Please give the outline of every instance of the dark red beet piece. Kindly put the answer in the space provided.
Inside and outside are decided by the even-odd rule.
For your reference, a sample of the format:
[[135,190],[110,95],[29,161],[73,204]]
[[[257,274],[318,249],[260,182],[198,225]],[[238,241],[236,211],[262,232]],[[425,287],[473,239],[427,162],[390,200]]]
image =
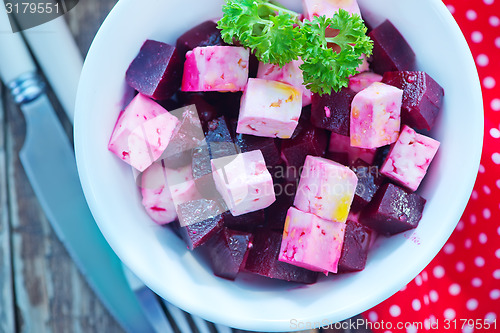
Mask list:
[[200,145],[204,139],[204,134],[197,111],[194,107],[191,106],[171,111],[170,113],[179,119],[179,123],[167,147],[161,157],[164,161],[165,166],[173,169],[182,167],[192,162],[192,150]]
[[388,154],[389,155],[392,145],[388,145],[384,146],[377,148],[374,160],[372,164],[372,165],[376,166],[380,169],[387,158]]
[[237,154],[236,147],[231,136],[225,116],[223,116],[210,121],[209,121],[207,126],[206,141],[208,145],[210,153],[211,158],[214,159],[218,158]]
[[223,228],[218,234],[217,236],[213,237],[207,245],[213,269],[215,275],[221,277],[231,280],[235,279],[239,271],[244,268],[249,251],[252,245],[253,236],[251,233],[231,230],[227,228]]
[[202,94],[198,93],[191,93],[186,96],[184,96],[183,101],[183,105],[189,105],[194,104],[197,109],[198,115],[204,131],[206,133],[208,129],[208,122],[220,116],[219,115],[214,107],[203,98]]
[[383,235],[393,235],[411,229],[416,228],[421,219],[426,200],[415,193],[409,193],[402,188],[391,183],[387,183],[380,187],[370,203],[361,212],[359,218],[359,222]]
[[389,20],[387,20],[372,30],[368,35],[373,41],[372,67],[375,72],[381,75],[388,71],[394,71],[415,70],[415,54],[405,39]]
[[214,105],[221,114],[225,116],[229,119],[238,118],[240,106],[241,96],[242,98],[242,92],[205,92],[204,97],[210,104]]
[[356,174],[358,178],[358,183],[356,189],[355,195],[350,209],[354,212],[358,212],[363,208],[370,202],[385,178],[379,173],[379,169],[377,166],[373,166],[360,159],[357,159],[352,166],[352,169]]
[[327,152],[325,156],[326,158],[344,165],[347,166],[349,165],[349,154],[346,152]]
[[220,117],[207,122],[206,145],[201,146],[193,149],[192,158],[192,166],[193,176],[196,181],[195,183],[202,196],[208,198],[219,198],[212,175],[211,176],[212,170],[210,160],[218,158],[237,154],[236,147],[233,142],[226,121],[225,117]]
[[333,132],[346,136],[350,136],[350,123],[351,103],[356,93],[348,88],[343,88],[338,92],[332,91],[332,94],[324,94],[321,96],[318,94],[312,94],[311,115],[311,122],[314,126],[332,131]]
[[299,175],[299,170],[304,164],[306,156],[310,155],[323,157],[325,154],[328,138],[326,131],[314,126],[309,122],[303,120],[297,127],[295,136],[290,139],[282,141],[281,158],[284,162],[287,170],[286,179],[291,182],[296,181]]
[[340,259],[338,268],[339,272],[350,272],[363,270],[365,266],[371,238],[371,230],[365,226],[354,221],[347,220],[346,224],[345,235]]
[[205,21],[186,32],[177,39],[177,46],[179,54],[183,60],[187,51],[191,50],[196,47],[210,46],[217,45],[226,45],[222,39],[220,32],[217,28],[217,23],[210,21]]
[[280,232],[273,231],[265,229],[261,229],[254,234],[253,246],[249,253],[245,267],[245,271],[251,272],[262,276],[294,282],[310,284],[316,282],[318,276],[318,272],[313,272],[290,264],[278,261],[278,257],[280,249],[282,236]]
[[264,210],[257,210],[259,211],[252,212],[245,214],[237,216],[233,216],[229,211],[223,212],[224,220],[223,225],[228,228],[235,230],[247,232],[252,232],[258,227],[264,225],[265,219]]
[[270,138],[236,133],[237,119],[231,119],[230,123],[231,125],[231,133],[234,139],[234,141],[240,153],[256,150],[261,150],[267,165],[270,166],[275,166],[281,162],[279,146],[279,139]]
[[292,187],[285,187],[286,183],[285,186],[281,187],[282,191],[277,197],[276,201],[270,206],[265,209],[266,225],[267,228],[281,232],[283,232],[286,217],[288,210],[293,204],[294,196],[296,187],[293,188],[293,193],[288,193],[287,188],[292,188]]
[[403,96],[401,113],[402,123],[407,125],[413,128],[430,130],[433,126],[436,118],[442,106],[444,94],[444,89],[431,77],[427,73],[420,71],[398,71],[394,72],[386,72],[383,76],[382,82],[396,87],[403,90]]
[[210,157],[208,146],[204,145],[193,149],[192,156],[192,171],[194,179],[200,178],[212,172],[211,168]]
[[221,229],[223,220],[222,211],[218,203],[212,200],[200,199],[181,204],[176,208],[179,216],[179,220],[189,225],[180,228],[180,232],[181,236],[186,243],[189,249],[191,250],[205,243]]
[[180,87],[182,76],[182,62],[174,46],[160,42],[151,40],[147,40],[142,46],[139,53],[130,65],[126,73],[126,82],[140,93],[156,100],[164,100],[170,98]]
[[196,186],[198,190],[202,197],[217,200],[215,201],[220,202],[221,198],[219,193],[216,189],[215,183],[213,179],[211,166],[209,149],[207,145],[204,145],[193,149],[192,160],[192,171]]

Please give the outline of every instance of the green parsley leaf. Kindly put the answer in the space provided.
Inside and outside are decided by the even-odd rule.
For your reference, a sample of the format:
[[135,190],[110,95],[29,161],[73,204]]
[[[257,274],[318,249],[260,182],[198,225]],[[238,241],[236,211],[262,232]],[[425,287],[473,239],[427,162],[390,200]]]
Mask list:
[[[228,0],[223,7],[224,15],[218,24],[223,39],[228,43],[238,41],[245,47],[249,47],[261,62],[277,64],[283,66],[293,60],[302,59],[304,63],[299,67],[303,70],[304,83],[312,92],[322,94],[330,94],[332,90],[338,91],[343,87],[348,87],[348,77],[357,73],[357,68],[362,62],[361,57],[371,55],[373,46],[372,41],[366,35],[367,29],[361,17],[355,13],[351,15],[341,8],[332,18],[316,17],[311,21],[306,20],[302,22],[298,21],[299,14],[272,3],[267,0]],[[326,34],[327,28],[330,33],[335,30],[336,34]],[[337,45],[335,49],[331,49],[333,45]]]
[[[316,17],[311,21],[305,21],[302,31],[305,36],[305,41],[302,56],[304,63],[301,67],[303,71],[305,85],[314,93],[324,94],[325,93],[330,94],[332,89],[337,92],[343,87],[348,87],[348,76],[353,75],[357,73],[357,68],[362,62],[361,55],[370,55],[373,47],[370,39],[366,35],[366,27],[360,16],[356,14],[351,15],[346,11],[341,9],[332,18],[320,17]],[[339,33],[334,37],[326,37],[326,33],[327,29],[334,29]],[[331,47],[334,44],[341,49],[335,52]]]
[[228,0],[226,4],[222,8],[224,15],[218,23],[218,27],[225,42],[232,43],[234,39],[238,41],[244,46],[250,48],[260,61],[267,63],[273,63],[282,66],[293,60],[297,60],[300,53],[302,35],[297,24],[299,15],[296,13],[270,3],[266,0]]

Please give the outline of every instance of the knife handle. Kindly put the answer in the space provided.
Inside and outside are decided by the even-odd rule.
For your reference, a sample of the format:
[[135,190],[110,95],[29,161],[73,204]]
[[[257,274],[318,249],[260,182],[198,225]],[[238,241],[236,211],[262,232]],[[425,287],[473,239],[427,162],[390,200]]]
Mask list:
[[19,32],[13,33],[5,7],[0,6],[0,78],[9,88],[14,97],[15,102],[18,104],[26,103],[32,101],[41,95],[44,91],[45,85],[41,79],[36,73],[37,69],[26,45]]
[[43,84],[39,78],[35,74],[37,69],[26,45],[19,32],[13,33],[6,10],[4,6],[0,6],[0,78],[11,90],[15,96],[16,103],[22,103],[37,98],[43,91]]

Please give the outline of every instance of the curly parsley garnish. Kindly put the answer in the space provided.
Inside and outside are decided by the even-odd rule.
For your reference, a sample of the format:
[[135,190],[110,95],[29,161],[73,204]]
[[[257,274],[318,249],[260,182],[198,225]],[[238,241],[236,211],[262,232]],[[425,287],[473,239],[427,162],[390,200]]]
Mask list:
[[[283,66],[289,62],[300,58],[305,62],[301,66],[304,78],[304,84],[313,92],[321,94],[330,94],[332,89],[336,91],[348,86],[348,76],[358,73],[356,69],[362,62],[362,54],[369,56],[372,51],[373,43],[366,34],[367,29],[361,17],[355,13],[351,15],[346,11],[342,9],[331,18],[323,16],[301,22],[299,18],[299,14],[267,0],[228,0],[222,9],[224,14],[218,24],[223,40],[230,44],[236,41],[249,48],[261,62],[277,64]],[[334,37],[328,37],[326,31],[334,31]],[[331,46],[336,45],[335,51]]]

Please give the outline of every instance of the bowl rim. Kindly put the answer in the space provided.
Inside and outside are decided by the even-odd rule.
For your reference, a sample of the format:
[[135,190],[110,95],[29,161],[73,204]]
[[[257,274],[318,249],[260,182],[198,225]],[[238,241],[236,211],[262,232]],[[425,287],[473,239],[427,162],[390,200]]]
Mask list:
[[[103,231],[101,206],[97,200],[95,190],[92,184],[91,171],[93,166],[89,164],[85,150],[85,127],[83,127],[83,117],[85,101],[91,80],[90,69],[96,61],[93,56],[98,41],[109,31],[120,17],[135,0],[121,0],[114,7],[99,30],[89,50],[83,69],[77,96],[74,133],[75,137],[75,148],[80,180],[89,206],[101,231]],[[210,309],[190,308],[190,304],[177,297],[172,297],[167,300],[183,309],[194,313],[210,321],[221,323],[233,327],[252,330],[273,331],[291,330],[289,321],[282,320],[254,322],[240,315],[233,318],[218,313],[217,309]],[[444,4],[438,0],[426,0],[441,16],[445,17],[455,35],[462,36],[457,41],[459,47],[468,53],[468,69],[475,71],[475,82],[471,82],[471,95],[475,105],[483,110],[482,95],[476,68],[467,43],[453,17]],[[442,234],[439,242],[434,242],[432,246],[427,246],[421,258],[400,280],[400,285],[404,285],[411,281],[436,255],[454,230],[451,226],[448,232]],[[104,235],[111,247],[122,261],[153,290],[159,290],[158,285],[142,272],[136,261],[130,260],[115,239],[103,232]],[[475,128],[473,137],[474,145],[478,147],[469,158],[474,166],[473,172],[476,176],[479,166],[482,148],[484,124],[484,116],[481,111],[481,128]],[[368,300],[362,300],[362,307],[369,308],[383,301],[401,289],[399,285],[394,286],[378,293]],[[463,197],[460,201],[455,203],[454,220],[458,222],[466,206],[475,181],[475,176],[468,178],[465,187],[468,195]],[[339,315],[347,318],[357,314],[350,309],[342,309],[334,315],[326,311],[317,317],[301,318],[303,322],[316,322],[320,319],[328,317],[334,318]]]

